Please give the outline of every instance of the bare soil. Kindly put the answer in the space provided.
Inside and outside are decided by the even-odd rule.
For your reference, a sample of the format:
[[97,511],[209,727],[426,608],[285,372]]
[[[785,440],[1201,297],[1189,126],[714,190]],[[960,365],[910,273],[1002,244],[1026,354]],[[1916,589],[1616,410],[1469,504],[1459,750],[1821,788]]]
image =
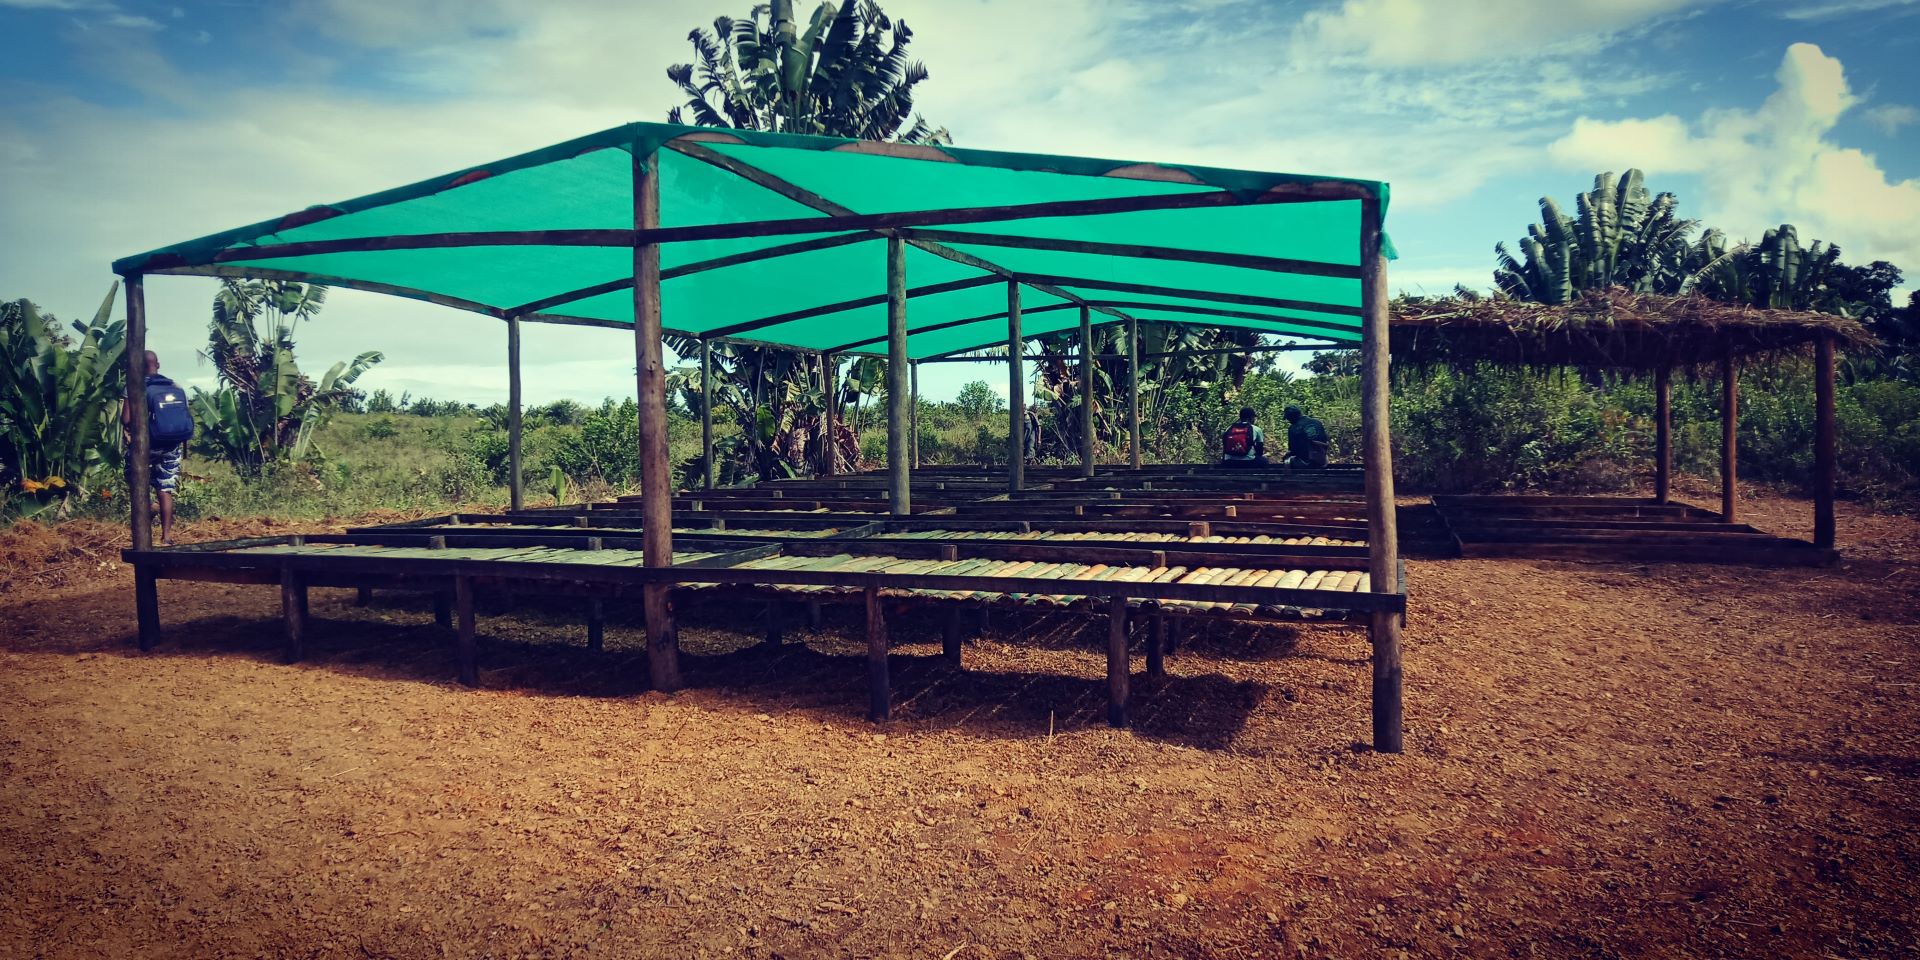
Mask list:
[[[896,721],[880,729],[863,721],[863,666],[851,610],[773,650],[759,645],[758,610],[694,599],[683,603],[689,690],[646,693],[636,630],[615,622],[602,655],[583,650],[577,610],[527,603],[483,616],[482,691],[454,686],[451,654],[423,599],[396,594],[359,609],[348,592],[316,591],[307,662],[278,664],[277,590],[163,582],[164,645],[147,656],[133,651],[131,584],[104,526],[0,531],[0,957],[933,957],[1297,956],[1890,957],[1920,953],[1915,872],[1920,862],[1920,728],[1914,704],[1920,625],[1920,522],[1841,507],[1842,566],[1818,570],[1465,561],[1413,563],[1407,640],[1407,753],[1369,752],[1367,643],[1357,631],[1207,629],[1174,654],[1162,684],[1135,675],[1136,727],[1107,729],[1099,635],[1065,618],[999,617],[958,674],[939,667],[937,630],[910,614],[896,620]],[[1808,504],[1767,497],[1747,504],[1748,520],[1779,533],[1807,535]],[[194,539],[257,532],[258,523],[189,526]]]

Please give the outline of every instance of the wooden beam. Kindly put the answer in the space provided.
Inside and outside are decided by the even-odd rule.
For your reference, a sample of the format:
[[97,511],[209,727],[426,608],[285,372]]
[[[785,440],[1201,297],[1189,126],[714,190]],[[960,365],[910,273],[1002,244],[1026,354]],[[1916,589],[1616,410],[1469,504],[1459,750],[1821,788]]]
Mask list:
[[[1370,584],[1374,593],[1398,593],[1397,515],[1391,451],[1389,392],[1390,382],[1389,299],[1386,258],[1382,249],[1380,206],[1374,200],[1362,202],[1361,261],[1368,271],[1362,287],[1365,328],[1362,363],[1362,419]],[[1375,612],[1368,617],[1372,647],[1372,717],[1374,750],[1384,753],[1400,753],[1403,748],[1402,657],[1400,647],[1400,618],[1397,614]]]
[[1165,677],[1164,657],[1166,634],[1166,616],[1156,602],[1149,619],[1146,652],[1146,671],[1149,678],[1158,679]]
[[142,564],[135,567],[137,642],[138,649],[143,652],[151,650],[159,641],[161,629],[159,616],[156,575],[148,565]]
[[1128,321],[1126,334],[1128,358],[1128,406],[1127,419],[1129,435],[1129,461],[1131,469],[1138,470],[1142,467],[1142,443],[1141,439],[1139,381],[1140,377],[1140,334],[1138,321]]
[[587,639],[587,648],[591,651],[600,651],[604,649],[604,628],[605,624],[604,603],[600,598],[589,599],[586,619]]
[[[1280,298],[1144,284],[1093,278],[1022,274],[1020,281],[1035,284],[1048,284],[1064,288],[1083,288],[1228,303],[1307,311],[1346,316],[1361,316],[1361,307],[1287,298]],[[1285,322],[1314,326],[1314,322],[1289,319]],[[1351,331],[1352,327],[1339,327],[1335,329]]]
[[[1110,307],[1207,316],[1281,323],[1315,329],[1325,329],[1357,337],[1360,328],[1358,324],[1348,325],[1276,314],[1237,310],[1226,307],[1215,307],[1197,304],[1161,303],[1150,301],[1118,300],[1088,300],[1093,307]],[[1160,322],[1182,322],[1178,321],[1155,321]],[[1262,331],[1272,333],[1279,331]]]
[[963,666],[962,650],[964,627],[962,616],[970,612],[969,608],[958,604],[952,604],[941,609],[943,656],[948,665],[957,669]]
[[[868,233],[849,233],[776,245],[663,269],[661,275],[662,281],[742,264],[837,247],[870,240],[877,235]],[[634,284],[631,276],[615,278],[590,286],[556,294],[509,309],[508,314],[526,314],[540,312],[552,307],[630,288]]]
[[869,673],[869,720],[877,723],[887,721],[890,717],[891,696],[888,657],[888,632],[878,587],[869,585],[863,591],[868,647],[867,653]]
[[[634,327],[638,405],[644,565],[652,568],[672,565],[672,513],[673,483],[669,461],[660,282],[660,248],[653,243],[638,243],[633,247]],[[677,645],[667,585],[651,583],[643,592],[650,684],[657,691],[673,691],[681,687]],[[658,225],[660,210],[658,156],[633,157],[632,174],[635,230],[644,231]]]
[[[728,325],[707,331],[704,335],[711,337],[726,337],[768,326],[827,315],[864,307],[883,305],[888,301],[888,294],[882,293],[783,313]],[[1001,282],[997,277],[983,276],[943,282],[906,290],[907,297],[932,296]]]
[[150,271],[157,274],[188,276],[203,276],[242,279],[266,279],[319,284],[413,299],[502,319],[507,315],[505,310],[486,304],[403,286],[302,271],[278,269],[252,265],[242,266],[203,265],[170,268]]
[[1832,549],[1836,541],[1835,499],[1836,491],[1835,357],[1833,336],[1823,333],[1816,341],[1815,368],[1816,435],[1815,444],[1814,485],[1815,514],[1813,543],[1816,547]]
[[910,429],[911,465],[916,470],[920,465],[919,400],[919,365],[917,361],[910,361]]
[[[940,322],[918,327],[909,327],[908,334],[912,336],[965,325],[1005,319],[1007,315],[1003,310],[987,314]],[[837,354],[856,350],[885,342],[888,337],[881,335],[843,344],[830,348],[829,352]],[[1073,302],[1066,302],[1022,309],[1024,314],[1030,314],[1079,308],[1080,304]],[[970,350],[979,348],[970,347],[962,349]]]
[[1094,412],[1093,397],[1095,378],[1094,374],[1093,339],[1090,309],[1083,305],[1080,309],[1079,339],[1080,343],[1080,415],[1079,448],[1081,463],[1081,476],[1091,478],[1095,473],[1094,452]]
[[1721,454],[1721,521],[1728,523],[1735,523],[1737,510],[1737,491],[1738,368],[1730,351],[1720,358],[1722,431]]
[[1021,329],[1021,296],[1019,283],[1010,280],[1006,285],[1007,296],[1009,375],[1009,489],[1016,492],[1024,489],[1025,415],[1023,340]]
[[127,447],[130,517],[130,547],[135,550],[151,549],[151,454],[145,386],[146,370],[146,323],[143,276],[135,274],[125,277],[127,305],[127,328],[125,337],[126,391],[125,400],[128,440]]
[[700,341],[700,384],[702,413],[702,455],[703,467],[702,490],[713,490],[715,480],[712,410],[711,369],[711,342],[703,337]]
[[1129,704],[1130,662],[1128,627],[1128,595],[1122,592],[1117,592],[1109,597],[1109,625],[1107,650],[1108,720],[1110,727],[1123,728],[1129,725],[1128,708]]
[[907,229],[898,231],[910,239],[997,247],[1067,252],[1119,257],[1177,261],[1304,275],[1352,279],[1359,279],[1362,272],[1360,266],[1326,262],[1170,247],[1063,239],[1048,237],[980,233],[926,229]]
[[904,241],[896,236],[887,238],[886,278],[888,301],[889,350],[887,372],[887,436],[890,513],[903,516],[911,513],[911,456],[909,441],[911,412],[910,361],[908,353],[907,308]]
[[1672,459],[1671,434],[1671,398],[1670,369],[1663,366],[1656,371],[1655,381],[1655,499],[1657,503],[1664,504],[1670,501]]
[[517,510],[523,509],[524,493],[523,448],[523,407],[520,322],[518,318],[509,316],[506,321],[508,350],[509,400],[508,420],[510,509]]

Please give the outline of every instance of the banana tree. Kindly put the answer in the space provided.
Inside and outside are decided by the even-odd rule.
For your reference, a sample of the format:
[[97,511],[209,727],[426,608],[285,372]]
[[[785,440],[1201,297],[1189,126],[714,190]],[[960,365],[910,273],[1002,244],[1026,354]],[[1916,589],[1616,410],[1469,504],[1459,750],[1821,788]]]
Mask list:
[[118,403],[125,391],[125,322],[110,317],[118,288],[115,281],[90,323],[70,325],[78,340],[60,333],[57,320],[24,299],[0,305],[0,490],[11,512],[29,516],[54,506],[64,516],[75,497],[82,497],[113,474],[112,468],[118,461]]
[[1519,241],[1520,254],[1517,258],[1504,243],[1496,244],[1495,285],[1513,298],[1552,304],[1567,303],[1586,290],[1623,286],[1638,292],[1677,293],[1687,278],[1688,239],[1697,222],[1676,217],[1677,201],[1673,193],[1650,194],[1641,171],[1632,169],[1617,179],[1611,172],[1597,175],[1592,189],[1576,197],[1576,216],[1568,217],[1550,196],[1540,199],[1541,222],[1529,225],[1527,236]]
[[[682,365],[669,373],[669,389],[677,392],[694,417],[700,417],[710,404],[715,420],[731,419],[738,430],[715,439],[715,482],[732,484],[754,479],[775,479],[800,475],[809,464],[822,462],[825,450],[824,423],[829,394],[819,387],[817,360],[812,355],[749,344],[718,342],[711,344],[712,396],[701,395],[698,364]],[[837,416],[833,449],[837,469],[856,464],[859,452],[856,432],[845,416]],[[842,411],[848,399],[860,396],[858,385],[841,378],[831,393]],[[665,343],[680,356],[698,355],[698,340],[668,335]],[[700,476],[704,471],[698,457],[683,466],[684,476]],[[852,366],[842,365],[843,377],[850,377],[858,367],[858,361]]]
[[951,142],[945,129],[932,127],[912,109],[914,88],[929,76],[924,65],[906,59],[912,35],[904,21],[890,19],[873,0],[819,3],[803,27],[790,0],[775,0],[753,7],[746,18],[717,17],[711,30],[697,29],[689,34],[697,63],[669,66],[667,75],[689,99],[669,113],[670,122],[725,127],[916,143]]

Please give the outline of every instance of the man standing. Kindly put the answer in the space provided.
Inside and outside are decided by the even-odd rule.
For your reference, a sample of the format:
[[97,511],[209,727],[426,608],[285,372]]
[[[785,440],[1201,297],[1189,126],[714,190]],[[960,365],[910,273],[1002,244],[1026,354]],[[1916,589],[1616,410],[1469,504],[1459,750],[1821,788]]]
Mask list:
[[[150,445],[150,466],[148,484],[157,496],[163,546],[173,546],[172,529],[174,496],[181,470],[186,444],[193,436],[194,426],[184,389],[159,373],[160,364],[156,353],[148,350],[145,354],[145,385],[148,422],[144,426],[148,433]],[[123,439],[130,441],[131,430],[137,427],[130,421],[130,410],[122,405]],[[147,495],[138,489],[138,480],[129,473],[129,497]]]
[[1328,460],[1329,437],[1323,423],[1315,418],[1305,415],[1298,405],[1289,404],[1284,410],[1283,417],[1289,422],[1287,466],[1296,467],[1326,467]]
[[1264,432],[1254,421],[1256,413],[1250,406],[1240,409],[1238,421],[1229,427],[1222,436],[1222,465],[1232,467],[1247,467],[1268,465],[1264,445]]

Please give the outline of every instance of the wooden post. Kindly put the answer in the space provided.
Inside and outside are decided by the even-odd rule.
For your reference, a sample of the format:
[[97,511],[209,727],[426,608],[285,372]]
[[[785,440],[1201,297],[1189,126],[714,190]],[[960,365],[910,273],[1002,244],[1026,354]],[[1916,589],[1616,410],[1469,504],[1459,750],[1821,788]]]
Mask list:
[[1656,371],[1655,386],[1656,399],[1655,490],[1655,501],[1661,505],[1670,502],[1672,457],[1670,368],[1663,366]]
[[1149,618],[1147,644],[1147,675],[1151,678],[1160,679],[1165,676],[1164,660],[1166,617],[1156,604]]
[[875,723],[889,720],[891,696],[888,657],[888,643],[887,628],[877,586],[867,586],[864,591],[867,632],[870,700],[869,719]]
[[592,651],[600,651],[604,649],[604,602],[600,599],[596,598],[589,601],[587,615],[587,648]]
[[520,319],[516,316],[506,318],[508,345],[509,398],[508,422],[510,507],[514,510],[523,510],[524,490],[522,449],[523,427]]
[[1021,296],[1018,281],[1008,281],[1007,286],[1008,321],[1009,401],[1009,491],[1018,491],[1024,488],[1025,418],[1023,337],[1021,330]]
[[1129,435],[1129,464],[1134,471],[1142,468],[1142,442],[1140,432],[1139,364],[1140,354],[1140,337],[1137,319],[1129,318],[1127,322],[1128,390],[1128,408],[1127,419]]
[[1720,364],[1722,387],[1722,423],[1721,466],[1722,493],[1721,498],[1721,521],[1733,524],[1736,520],[1738,397],[1737,366],[1729,352],[1721,357]]
[[130,547],[136,551],[151,549],[151,500],[150,483],[151,455],[145,387],[146,370],[145,353],[146,332],[143,277],[136,273],[125,278],[127,304],[126,357],[126,405],[128,428],[127,461],[130,513]]
[[356,589],[356,594],[354,604],[357,607],[366,607],[371,604],[373,597],[373,587],[362,586]]
[[901,516],[911,514],[911,453],[909,447],[911,408],[909,369],[904,241],[897,236],[889,236],[887,240],[886,279],[888,294],[887,437],[890,514]]
[[138,649],[144,652],[152,649],[159,639],[160,631],[157,591],[157,579],[150,568],[145,565],[135,565],[136,581],[137,641]]
[[1089,307],[1083,304],[1079,309],[1080,329],[1080,431],[1079,442],[1081,461],[1081,476],[1091,478],[1094,474],[1094,413],[1093,396],[1095,380],[1093,338]]
[[952,605],[943,610],[943,656],[950,666],[957,668],[962,667],[962,644],[964,629],[962,618],[968,611],[964,606]]
[[700,342],[700,384],[702,411],[702,452],[703,472],[702,489],[712,491],[715,481],[715,467],[713,461],[713,438],[711,376],[711,346],[709,341],[703,338]]
[[839,400],[837,369],[837,359],[823,352],[819,357],[824,402],[823,425],[824,430],[821,475],[830,477],[837,475],[837,427]]
[[1816,342],[1815,372],[1816,412],[1816,433],[1814,475],[1815,514],[1814,525],[1814,545],[1821,548],[1833,548],[1836,541],[1835,501],[1836,489],[1835,363],[1834,344],[1832,335],[1822,334]]
[[459,683],[471,687],[478,686],[477,673],[475,629],[476,625],[473,591],[470,578],[458,576],[453,579],[454,599],[458,624],[456,650]]
[[304,639],[307,609],[306,586],[300,574],[289,566],[282,568],[281,575],[283,617],[285,624],[285,645],[283,651],[283,662],[290,663],[298,662],[304,656]]
[[1107,658],[1107,674],[1109,698],[1108,719],[1111,727],[1126,727],[1128,723],[1128,709],[1130,669],[1127,596],[1117,593],[1109,597],[1109,628]]
[[[672,564],[672,504],[674,491],[669,460],[660,289],[660,249],[656,243],[636,243],[633,249],[634,317],[642,495],[642,545],[646,567],[664,567]],[[654,690],[673,691],[681,686],[669,585],[651,584],[642,588],[650,681]],[[642,231],[658,228],[660,211],[659,177],[654,156],[633,159],[634,228]]]
[[909,371],[910,411],[909,422],[910,426],[911,466],[916,469],[920,467],[920,434],[918,426],[919,392],[918,361],[911,361]]
[[779,647],[784,641],[784,611],[781,600],[771,600],[766,603],[765,612],[763,642],[767,647]]
[[[1389,309],[1386,260],[1381,245],[1381,209],[1378,201],[1370,198],[1362,203],[1361,245],[1363,324],[1362,363],[1362,417],[1370,581],[1374,592],[1391,593],[1398,589],[1397,527],[1391,452],[1389,395],[1390,373]],[[1392,613],[1374,613],[1368,618],[1372,645],[1372,711],[1374,749],[1385,754],[1402,751],[1402,660],[1400,646],[1400,615]]]

